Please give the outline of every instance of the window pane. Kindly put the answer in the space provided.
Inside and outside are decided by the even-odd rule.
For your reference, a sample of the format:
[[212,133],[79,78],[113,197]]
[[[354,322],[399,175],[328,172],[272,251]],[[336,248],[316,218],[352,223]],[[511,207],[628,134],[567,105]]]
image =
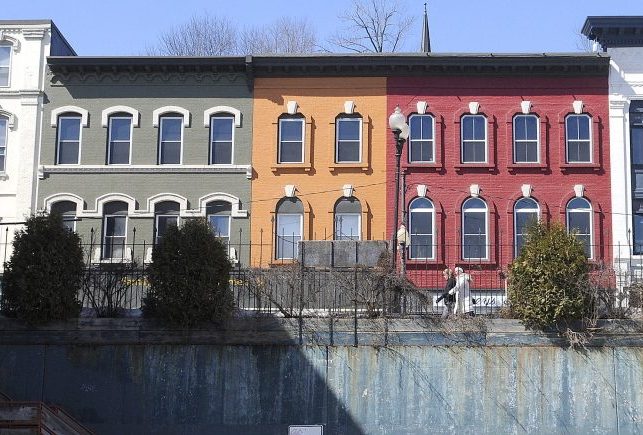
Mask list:
[[486,237],[483,235],[465,235],[463,239],[463,257],[466,259],[483,259],[487,257],[486,252]]
[[570,231],[575,230],[580,234],[590,234],[590,212],[570,212],[568,220],[569,226]]
[[526,157],[525,162],[538,162],[539,159],[538,154],[538,146],[536,142],[528,142],[525,144],[526,152]]
[[209,218],[210,224],[214,232],[218,237],[227,238],[230,236],[230,216],[226,215],[210,215]]
[[335,217],[335,240],[359,240],[360,238],[359,224],[360,220],[360,215],[356,214],[337,214]]
[[10,46],[4,45],[0,47],[0,67],[8,67],[10,62],[11,48]]
[[480,142],[465,142],[463,145],[463,162],[468,163],[479,163],[485,161],[485,144]]
[[58,126],[59,130],[59,140],[68,141],[78,141],[80,137],[80,126],[81,118],[60,118]]
[[157,238],[157,242],[163,237],[167,230],[169,226],[178,226],[178,216],[168,215],[164,215],[160,216],[157,216],[157,229],[156,227],[157,235],[156,233]]
[[213,117],[211,121],[212,137],[213,141],[232,141],[233,118],[221,118]]
[[575,139],[579,139],[579,132],[578,117],[576,116],[568,116],[566,123],[566,127],[567,131],[566,130],[567,138],[568,140]]
[[359,148],[360,146],[359,142],[339,142],[338,145],[338,162],[360,162],[360,152]]
[[174,118],[162,118],[161,125],[161,141],[181,141],[181,133],[183,121],[182,119]]
[[293,236],[291,235],[299,236],[301,229],[301,215],[278,215],[278,221],[277,232],[280,237],[282,235],[287,236]]
[[433,240],[432,235],[415,235],[411,237],[410,256],[412,258],[433,258]]
[[485,138],[485,121],[484,117],[480,116],[476,116],[474,119],[474,139],[479,140],[484,140]]
[[5,156],[2,152],[2,150],[0,150],[0,172],[4,172],[5,170]]
[[473,234],[477,235],[479,234],[484,235],[486,232],[486,227],[485,223],[486,213],[482,212],[473,212],[467,211],[464,215],[464,227],[463,229],[465,234]]
[[632,164],[643,164],[643,128],[631,128],[631,137],[632,159]]
[[108,216],[106,219],[106,236],[125,236],[126,224],[126,216]]
[[302,141],[303,125],[303,121],[299,120],[280,120],[280,136],[282,141]]
[[526,121],[524,116],[516,116],[514,123],[514,138],[517,140],[527,140],[527,132]]
[[213,142],[212,159],[212,164],[232,164],[232,142]]
[[640,254],[643,250],[643,215],[635,214],[634,217],[634,254]]
[[131,118],[112,118],[110,128],[110,136],[111,140],[118,140],[129,141],[130,137],[131,129],[130,130],[131,122]]
[[79,142],[61,142],[59,145],[58,164],[78,164],[79,146]]
[[160,164],[179,164],[181,159],[181,146],[180,142],[161,142],[161,149]]
[[583,162],[589,162],[591,161],[590,156],[590,146],[589,142],[579,142],[578,145],[578,161]]
[[129,142],[111,142],[110,145],[110,164],[129,164],[129,152],[130,146]]
[[302,147],[302,142],[282,142],[280,148],[280,163],[294,163],[303,162]]
[[411,211],[410,228],[410,234],[432,234],[432,213],[428,212],[423,212]]
[[410,141],[410,162],[433,162],[433,141]]
[[338,119],[338,140],[359,140],[360,134],[360,125],[361,123],[359,118],[353,119]]
[[470,117],[464,117],[462,120],[463,136],[463,140],[472,140],[474,137],[473,131],[474,129],[474,118]]
[[5,148],[6,146],[8,127],[8,122],[6,118],[2,117],[0,117],[0,148]]
[[538,214],[535,212],[520,212],[515,214],[516,224],[515,222],[516,227],[515,230],[517,234],[524,234],[529,226],[534,223],[538,221]]
[[584,116],[580,117],[579,117],[578,121],[579,129],[579,138],[581,139],[588,140],[590,136],[590,121],[588,117]]

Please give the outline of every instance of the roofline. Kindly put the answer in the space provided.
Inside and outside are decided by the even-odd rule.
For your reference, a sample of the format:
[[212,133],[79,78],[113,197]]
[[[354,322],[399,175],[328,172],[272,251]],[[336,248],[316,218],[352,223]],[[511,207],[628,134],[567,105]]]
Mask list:
[[74,54],[72,55],[77,57],[77,54],[75,50],[59,29],[52,20],[50,20],[52,31],[53,32],[54,31],[57,33],[61,40],[66,46],[66,47]]
[[451,54],[421,53],[398,53],[394,54],[321,54],[290,56],[239,56],[205,57],[136,56],[122,57],[47,57],[51,71],[64,73],[105,72],[150,72],[155,71],[190,72],[239,72],[258,77],[335,76],[442,75],[446,74],[465,75],[587,75],[594,76],[607,75],[609,70],[609,56],[601,53],[547,53],[533,54],[455,53]]
[[40,25],[53,24],[53,21],[50,19],[31,19],[27,20],[0,20],[0,26],[5,25]]
[[588,16],[585,21],[581,29],[581,33],[591,40],[597,41],[605,51],[608,47],[643,47],[643,16]]

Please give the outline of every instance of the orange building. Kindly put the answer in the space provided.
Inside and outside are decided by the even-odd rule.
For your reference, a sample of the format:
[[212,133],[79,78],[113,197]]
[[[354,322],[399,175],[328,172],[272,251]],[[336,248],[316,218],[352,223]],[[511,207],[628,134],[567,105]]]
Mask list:
[[252,266],[263,266],[297,257],[297,241],[302,240],[380,240],[389,238],[385,235],[386,215],[386,166],[387,102],[385,77],[316,77],[266,78],[255,78],[254,90],[252,163],[253,167],[251,220]]

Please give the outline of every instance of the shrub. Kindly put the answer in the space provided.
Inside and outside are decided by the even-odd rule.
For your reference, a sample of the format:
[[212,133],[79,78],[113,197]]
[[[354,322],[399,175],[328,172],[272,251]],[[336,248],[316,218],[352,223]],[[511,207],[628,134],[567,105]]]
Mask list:
[[231,267],[225,244],[215,236],[205,219],[192,219],[186,221],[181,228],[173,227],[169,228],[158,245],[153,249],[152,262],[148,270],[150,290],[144,302],[144,316],[155,317],[174,325],[189,327],[205,321],[222,322],[231,314],[233,307],[233,298],[229,286],[229,275]]
[[529,327],[542,328],[553,326],[559,323],[585,319],[591,312],[593,301],[590,295],[588,275],[589,267],[582,244],[560,224],[535,224],[528,229],[526,242],[520,254],[509,267],[508,296],[510,307],[513,313]]
[[78,294],[82,282],[84,270],[83,253],[79,236],[63,226],[62,216],[55,214],[30,217],[27,221],[25,228],[17,233],[13,242],[13,255],[5,264],[4,280],[0,305],[3,312],[10,317],[16,317],[32,323],[44,323],[55,320],[61,320],[78,316],[80,309]]

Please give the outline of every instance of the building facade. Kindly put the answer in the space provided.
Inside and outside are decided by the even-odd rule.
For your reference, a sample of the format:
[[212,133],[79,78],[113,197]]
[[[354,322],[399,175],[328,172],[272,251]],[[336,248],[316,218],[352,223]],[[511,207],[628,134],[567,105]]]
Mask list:
[[[588,258],[597,263],[612,261],[611,206],[607,92],[609,59],[605,55],[571,55],[460,57],[455,72],[421,77],[388,77],[388,113],[399,106],[407,117],[411,132],[401,159],[405,182],[401,189],[404,213],[398,223],[388,218],[388,233],[404,222],[411,238],[405,252],[407,274],[420,286],[438,288],[444,283],[437,270],[458,265],[473,273],[476,288],[490,288],[505,285],[496,275],[507,271],[507,266],[520,251],[529,221],[561,222],[583,242]],[[388,137],[387,203],[390,211],[395,201],[395,145],[392,136]],[[456,60],[437,56],[436,63]]]
[[47,101],[44,112],[43,140],[40,155],[38,205],[42,210],[61,212],[70,227],[74,228],[91,248],[92,262],[136,259],[141,262],[151,260],[151,249],[169,225],[180,224],[181,218],[206,217],[217,234],[227,243],[232,260],[247,263],[249,251],[238,247],[248,245],[249,237],[248,207],[250,200],[252,114],[252,88],[243,58],[183,59],[180,63],[170,58],[124,58],[50,57],[46,86]]
[[635,279],[640,279],[643,275],[643,17],[588,17],[582,29],[583,34],[597,43],[610,58],[609,90],[610,132],[610,156],[613,169],[611,183],[612,192],[613,236],[614,246],[613,255],[620,286],[627,286]]
[[38,154],[41,136],[41,126],[46,68],[46,55],[74,56],[75,52],[50,20],[27,20],[23,21],[0,21],[0,271],[4,262],[10,255],[14,232],[22,227],[20,223],[36,211],[36,173]]

